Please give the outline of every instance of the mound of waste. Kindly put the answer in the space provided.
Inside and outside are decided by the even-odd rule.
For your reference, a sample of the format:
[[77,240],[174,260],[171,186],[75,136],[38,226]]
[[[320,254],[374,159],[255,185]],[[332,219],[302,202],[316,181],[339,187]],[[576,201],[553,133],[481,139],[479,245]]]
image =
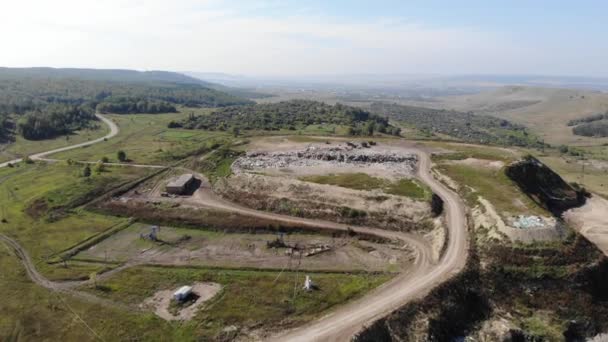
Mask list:
[[314,166],[324,163],[328,163],[338,166],[341,164],[356,164],[360,165],[373,164],[398,164],[402,167],[405,166],[413,170],[418,157],[414,154],[405,154],[354,147],[351,143],[343,146],[331,147],[322,147],[310,146],[303,150],[282,152],[252,152],[241,158],[237,159],[233,165],[233,169],[251,170],[258,168],[279,168],[303,166]]
[[521,160],[513,163],[508,166],[505,171],[508,177],[514,181],[525,193],[537,203],[557,216],[560,216],[563,212],[575,207],[581,206],[585,203],[587,194],[584,189],[576,188],[566,182],[556,173],[537,159],[531,156],[528,156]]

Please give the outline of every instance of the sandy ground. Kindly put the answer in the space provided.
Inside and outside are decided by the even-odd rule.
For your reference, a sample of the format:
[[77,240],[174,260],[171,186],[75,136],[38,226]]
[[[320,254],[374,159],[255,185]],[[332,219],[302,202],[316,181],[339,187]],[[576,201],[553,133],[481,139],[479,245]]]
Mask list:
[[608,200],[605,199],[596,195],[589,199],[585,205],[579,208],[572,209],[564,213],[564,218],[570,223],[583,235],[592,242],[597,245],[600,250],[606,255],[608,255]]
[[147,299],[142,303],[142,307],[147,308],[152,308],[157,316],[169,321],[176,320],[188,320],[192,319],[203,304],[211,299],[221,291],[222,287],[220,284],[214,283],[196,283],[192,285],[193,292],[200,297],[196,301],[196,302],[180,310],[177,316],[173,315],[169,310],[169,307],[173,298],[173,293],[178,289],[176,288],[157,292],[153,297]]

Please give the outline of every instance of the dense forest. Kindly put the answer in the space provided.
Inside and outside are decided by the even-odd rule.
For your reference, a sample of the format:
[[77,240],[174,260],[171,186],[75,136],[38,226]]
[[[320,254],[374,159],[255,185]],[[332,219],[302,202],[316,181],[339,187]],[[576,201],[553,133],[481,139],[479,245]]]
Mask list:
[[175,106],[165,101],[149,100],[144,98],[122,97],[110,97],[105,99],[96,106],[98,112],[105,113],[127,114],[140,113],[147,113],[151,114],[164,113],[174,113],[178,111]]
[[608,137],[608,118],[607,120],[595,121],[578,125],[573,128],[573,133],[576,135],[591,137]]
[[[88,125],[88,121],[94,119],[94,110],[123,114],[128,113],[146,113],[176,112],[176,104],[191,107],[217,107],[249,104],[253,102],[207,87],[208,83],[180,74],[160,71],[146,72],[123,70],[58,69],[42,68],[19,69],[0,68],[0,141],[7,141],[17,132],[29,139],[45,139],[70,132]],[[91,115],[83,114],[92,111]]]
[[397,122],[414,127],[428,134],[441,134],[453,137],[460,140],[473,143],[519,146],[533,146],[542,145],[537,138],[528,133],[524,126],[518,125],[503,119],[487,116],[448,110],[443,110],[383,103],[375,103],[371,105],[372,113],[385,116]]
[[35,140],[51,138],[60,135],[68,134],[75,130],[91,126],[91,120],[95,120],[94,110],[91,106],[81,105],[52,104],[43,108],[28,112],[19,118],[17,124],[17,132],[27,139]]
[[348,126],[350,135],[372,134],[374,131],[398,135],[400,130],[390,125],[386,118],[372,114],[365,110],[340,104],[330,105],[319,102],[303,100],[293,100],[284,102],[241,106],[236,106],[221,108],[208,115],[192,116],[180,122],[174,122],[169,125],[173,127],[182,127],[190,129],[219,130],[237,129],[242,130],[277,130],[281,129],[298,130],[310,125],[323,124],[331,124]]

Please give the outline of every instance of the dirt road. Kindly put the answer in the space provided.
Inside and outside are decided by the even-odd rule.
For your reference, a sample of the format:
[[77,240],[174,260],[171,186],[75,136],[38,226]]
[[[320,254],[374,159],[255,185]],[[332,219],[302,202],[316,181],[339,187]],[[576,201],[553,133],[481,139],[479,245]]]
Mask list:
[[[70,150],[86,146],[92,145],[97,143],[102,142],[115,136],[119,133],[119,129],[117,125],[112,121],[99,113],[95,113],[96,117],[105,123],[110,128],[110,132],[106,136],[93,140],[52,150],[39,153],[30,156],[31,160],[51,161],[55,160],[47,160],[45,157],[52,154]],[[20,163],[23,159],[16,159],[6,162],[0,164],[0,168],[8,166],[10,164]]]
[[581,207],[572,209],[568,211],[564,214],[564,218],[584,236],[598,247],[604,254],[608,256],[608,201],[598,195],[594,195],[589,199],[588,199],[585,205]]
[[54,282],[47,279],[37,271],[28,253],[14,240],[4,234],[0,234],[0,242],[5,243],[8,247],[12,249],[23,265],[29,278],[36,284],[54,292],[68,294],[81,299],[108,307],[126,310],[134,310],[133,307],[101,298],[85,292],[74,290],[73,288],[89,283],[89,281]]
[[348,341],[359,331],[367,325],[397,309],[413,299],[422,297],[434,287],[460,271],[466,263],[468,243],[465,207],[458,195],[433,178],[430,172],[431,161],[427,153],[418,150],[419,162],[418,177],[444,200],[449,234],[448,246],[442,258],[438,264],[434,265],[427,261],[421,262],[413,273],[401,275],[373,291],[361,299],[345,305],[312,323],[274,337],[273,341]]
[[[431,163],[429,155],[424,151],[416,150],[419,160],[417,176],[444,200],[449,234],[447,247],[439,263],[434,263],[428,242],[416,235],[367,227],[355,227],[355,231],[392,239],[398,239],[411,246],[417,251],[416,261],[413,269],[397,277],[358,300],[340,307],[331,313],[307,325],[281,334],[271,339],[278,341],[347,341],[365,326],[399,308],[411,300],[423,296],[436,286],[461,270],[465,265],[467,254],[467,234],[464,205],[457,195],[432,177],[430,170]],[[350,226],[333,222],[299,218],[259,211],[237,205],[219,198],[209,189],[198,194],[197,203],[207,207],[245,214],[253,217],[266,218],[299,224],[303,226],[320,227],[336,230],[349,230]],[[26,252],[13,240],[0,234],[0,240],[11,246],[22,262],[30,279],[39,285],[51,290],[65,292],[90,301],[115,307],[120,305],[71,288],[87,282],[75,282],[59,283],[50,281],[38,273]],[[45,161],[56,161],[45,157],[51,154],[97,143],[116,135],[120,129],[111,121],[101,115],[95,114],[110,127],[111,132],[104,137],[84,143],[32,155],[31,159]],[[21,160],[15,160],[0,165],[2,167]],[[150,167],[145,165],[130,165],[137,167]]]

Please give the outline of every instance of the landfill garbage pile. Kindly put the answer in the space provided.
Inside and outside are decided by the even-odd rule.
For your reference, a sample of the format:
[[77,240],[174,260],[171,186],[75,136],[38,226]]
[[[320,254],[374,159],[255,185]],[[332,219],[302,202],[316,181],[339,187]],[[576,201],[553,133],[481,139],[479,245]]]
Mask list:
[[322,147],[310,146],[303,150],[282,152],[252,152],[238,159],[233,163],[232,168],[235,172],[269,168],[307,167],[328,164],[335,166],[351,166],[356,165],[363,166],[367,166],[375,164],[383,164],[387,166],[394,166],[399,167],[403,171],[413,172],[417,161],[417,156],[414,154],[400,153],[361,148],[351,143],[346,145],[334,147]]
[[515,218],[513,222],[513,226],[516,228],[522,229],[537,228],[541,228],[547,226],[547,224],[544,219],[538,216],[528,216],[520,215]]

